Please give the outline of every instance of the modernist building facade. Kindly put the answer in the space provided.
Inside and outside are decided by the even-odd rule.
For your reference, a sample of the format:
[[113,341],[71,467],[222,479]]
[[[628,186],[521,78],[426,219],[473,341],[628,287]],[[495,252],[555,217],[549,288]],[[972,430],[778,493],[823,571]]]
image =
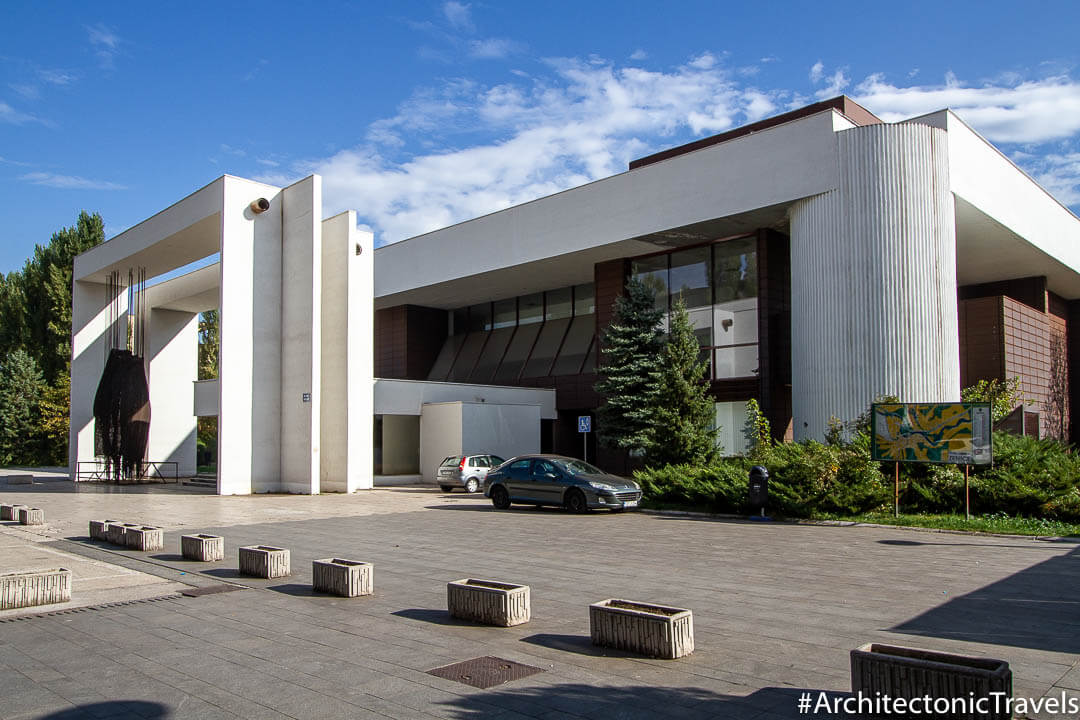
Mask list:
[[[103,334],[101,280],[107,270],[149,265],[159,273],[218,251],[219,263],[148,289],[163,349],[148,360],[150,385],[193,372],[192,312],[221,307],[221,374],[213,384],[158,400],[174,420],[156,444],[152,423],[150,454],[186,454],[195,414],[219,413],[219,491],[227,492],[351,490],[372,485],[372,476],[429,476],[442,453],[481,451],[507,454],[540,449],[587,456],[618,471],[625,461],[578,434],[577,417],[591,414],[601,401],[593,389],[603,332],[628,278],[638,277],[653,287],[661,310],[681,296],[701,341],[725,451],[740,451],[746,400],[758,399],[779,438],[821,438],[831,417],[854,419],[881,393],[909,401],[955,401],[976,380],[1019,376],[1041,433],[1073,438],[1074,388],[1068,379],[1080,340],[1080,220],[947,109],[900,123],[885,123],[844,96],[635,161],[624,173],[378,249],[347,214],[318,223],[322,192],[315,176],[284,190],[227,177],[76,260],[72,458],[92,458],[92,418],[78,403],[101,371],[91,347]],[[245,215],[259,196],[268,200],[274,219]]]

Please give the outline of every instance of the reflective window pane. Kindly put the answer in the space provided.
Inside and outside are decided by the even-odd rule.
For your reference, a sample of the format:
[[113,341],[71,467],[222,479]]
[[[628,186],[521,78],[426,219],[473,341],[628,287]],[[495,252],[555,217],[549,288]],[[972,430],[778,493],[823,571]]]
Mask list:
[[574,318],[565,339],[561,350],[552,370],[552,375],[566,375],[579,373],[591,343],[595,330],[595,315],[589,314]]
[[545,294],[546,305],[545,314],[545,320],[552,320],[571,317],[572,311],[572,289],[568,287],[555,290],[547,291]]
[[578,316],[595,313],[595,291],[593,282],[574,286],[574,315]]
[[517,380],[528,357],[533,344],[542,326],[538,324],[520,325],[512,338],[501,363],[495,375],[495,381],[501,383],[512,383]]
[[540,323],[543,319],[543,293],[535,293],[535,294],[524,296],[519,298],[519,324]]
[[714,379],[723,379],[749,377],[755,377],[758,372],[758,345],[753,345],[723,348],[719,347],[714,349],[713,375]]
[[748,447],[747,439],[743,431],[746,421],[746,402],[726,402],[724,403],[715,403],[715,425],[718,430],[717,437],[717,443],[721,450],[722,455],[726,456],[746,454]]
[[639,259],[632,264],[632,276],[650,288],[655,294],[655,306],[666,312],[668,308],[668,254]]
[[482,351],[489,334],[484,332],[475,332],[466,336],[465,341],[447,379],[453,382],[463,382],[468,379]]
[[554,360],[571,321],[568,317],[547,322],[544,324],[531,355],[525,367],[522,377],[543,377],[549,374]]
[[498,301],[494,303],[494,318],[493,327],[497,329],[500,328],[513,327],[517,321],[517,301],[515,297],[510,299]]
[[442,381],[446,380],[452,365],[459,350],[466,336],[463,334],[449,336],[444,343],[436,360],[432,367],[428,377],[429,380]]
[[492,321],[492,308],[491,303],[483,303],[469,307],[469,331],[472,332],[490,330]]
[[709,277],[710,273],[709,260],[710,248],[706,246],[673,252],[670,256],[670,292],[672,305],[680,295],[687,308],[705,307],[711,304],[712,296]]
[[714,303],[721,303],[736,299],[757,297],[757,275],[756,238],[750,237],[727,241],[713,245],[713,263]]
[[469,382],[482,383],[487,383],[491,382],[515,331],[515,327],[504,327],[491,332],[487,342],[469,378]]

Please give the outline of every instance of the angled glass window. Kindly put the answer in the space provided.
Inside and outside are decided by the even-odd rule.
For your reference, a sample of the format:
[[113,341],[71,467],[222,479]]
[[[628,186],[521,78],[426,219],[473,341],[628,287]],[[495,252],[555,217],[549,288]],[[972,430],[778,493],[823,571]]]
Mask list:
[[501,383],[512,383],[517,381],[542,326],[538,322],[519,326],[511,340],[500,365],[495,374],[495,381]]
[[552,320],[572,317],[573,312],[572,291],[570,287],[545,292],[545,320]]
[[546,376],[550,373],[555,356],[558,352],[571,321],[569,317],[545,322],[521,377],[529,378]]
[[520,297],[518,305],[519,310],[518,321],[520,325],[543,322],[543,293],[536,293],[534,294]]
[[710,278],[710,246],[703,246],[671,253],[669,280],[670,284],[670,298],[673,306],[676,299],[681,296],[686,307],[690,309],[710,306],[712,302],[712,296]]
[[511,341],[516,329],[512,326],[499,328],[489,333],[489,338],[469,378],[469,382],[488,383],[494,379],[496,371]]
[[586,283],[580,285],[574,286],[574,317],[589,314],[595,313],[595,289],[593,283]]
[[654,291],[655,297],[655,306],[666,313],[668,309],[669,290],[668,277],[668,265],[669,255],[665,254],[635,260],[632,265],[632,276]]
[[429,374],[428,379],[435,381],[445,381],[448,376],[455,359],[466,337],[464,334],[448,336],[444,343]]
[[486,332],[473,332],[468,334],[447,379],[454,382],[463,382],[468,380],[482,352],[490,333]]
[[595,314],[576,316],[571,324],[551,373],[555,375],[566,375],[579,373],[589,349],[595,330]]

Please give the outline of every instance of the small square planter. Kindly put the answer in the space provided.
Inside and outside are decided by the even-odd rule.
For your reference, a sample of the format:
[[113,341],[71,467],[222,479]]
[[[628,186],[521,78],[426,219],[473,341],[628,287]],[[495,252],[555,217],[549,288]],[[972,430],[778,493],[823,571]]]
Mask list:
[[157,527],[136,525],[125,529],[124,538],[125,547],[139,551],[159,551],[164,549],[163,529]]
[[63,568],[56,568],[46,570],[0,574],[0,610],[10,609],[66,602],[71,599],[71,571]]
[[224,559],[224,537],[204,534],[181,535],[181,554],[186,559],[202,562],[212,562]]
[[13,474],[6,476],[6,481],[8,485],[34,485],[34,476],[31,474]]
[[18,510],[18,519],[21,525],[42,525],[45,523],[43,510],[38,508],[23,507]]
[[239,571],[241,575],[270,579],[290,576],[290,550],[271,546],[258,546],[239,547]]
[[609,599],[589,605],[591,639],[593,644],[632,652],[654,658],[673,659],[688,655],[694,651],[693,619],[691,610],[626,600]]
[[125,537],[127,528],[141,527],[139,525],[130,523],[109,523],[106,530],[107,537],[107,541],[111,544],[119,546],[126,546]]
[[108,541],[108,526],[113,523],[118,523],[121,521],[115,520],[92,521],[92,519],[89,523],[89,534],[91,539],[106,542]]
[[18,511],[28,506],[15,504],[2,504],[0,507],[0,520],[9,521],[18,521]]
[[526,623],[531,619],[530,586],[494,581],[467,578],[447,583],[447,608],[452,617],[498,626],[507,627]]
[[315,591],[329,593],[343,597],[354,597],[373,594],[373,567],[371,563],[334,558],[329,558],[313,561],[312,586]]
[[[935,698],[990,698],[989,713],[985,717],[995,720],[1007,720],[1012,716],[1005,708],[1006,702],[994,703],[993,697],[1012,698],[1012,673],[1007,661],[874,643],[868,643],[850,652],[852,694],[873,698],[878,694],[898,698],[930,697]],[[992,696],[991,693],[1004,693],[1004,696]]]

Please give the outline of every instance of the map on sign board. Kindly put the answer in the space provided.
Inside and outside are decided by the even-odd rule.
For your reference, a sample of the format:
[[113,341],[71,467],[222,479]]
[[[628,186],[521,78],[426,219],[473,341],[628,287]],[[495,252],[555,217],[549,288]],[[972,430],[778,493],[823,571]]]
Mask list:
[[893,461],[979,465],[992,463],[991,411],[989,403],[950,403],[928,404],[896,403],[875,403],[872,407],[871,432],[873,459],[881,461]]

